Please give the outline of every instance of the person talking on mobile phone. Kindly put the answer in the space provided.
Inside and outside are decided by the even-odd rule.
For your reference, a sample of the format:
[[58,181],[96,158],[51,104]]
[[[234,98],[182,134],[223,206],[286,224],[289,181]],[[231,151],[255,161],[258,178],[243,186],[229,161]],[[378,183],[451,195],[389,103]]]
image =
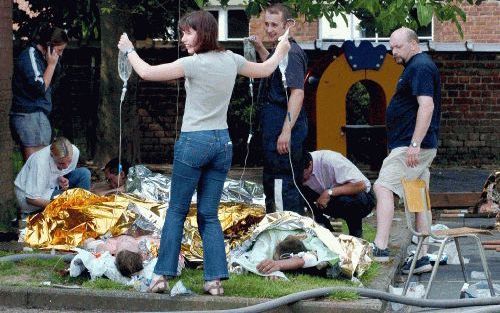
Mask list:
[[35,152],[49,145],[51,141],[52,130],[48,117],[52,109],[52,94],[61,72],[59,61],[68,42],[68,36],[64,30],[56,27],[49,27],[40,30],[26,49],[22,51],[15,62],[12,83],[12,90],[13,94],[12,105],[9,116],[11,132],[14,140],[19,144],[25,161]]

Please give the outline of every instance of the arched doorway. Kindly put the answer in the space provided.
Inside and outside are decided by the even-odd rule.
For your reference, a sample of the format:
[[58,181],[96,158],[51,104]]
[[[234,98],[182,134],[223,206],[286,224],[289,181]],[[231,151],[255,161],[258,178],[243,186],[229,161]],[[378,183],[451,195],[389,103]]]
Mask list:
[[368,168],[374,171],[378,171],[386,155],[387,147],[385,127],[385,117],[386,101],[384,92],[381,86],[376,82],[369,80],[361,80],[352,85],[349,90],[346,97],[346,125],[342,128],[346,141],[346,156],[359,167],[363,169]]
[[[349,91],[355,83],[361,82],[366,89],[370,96],[369,126],[376,126],[370,131],[376,131],[377,126],[385,133],[385,109],[395,91],[396,85],[403,68],[390,57],[386,57],[378,70],[367,69],[353,70],[346,59],[345,54],[341,54],[330,63],[323,73],[318,84],[316,95],[316,142],[317,149],[327,149],[339,152],[347,157],[348,136],[345,134],[349,132],[349,124],[347,123],[346,100]],[[373,158],[381,158],[374,153]],[[374,165],[369,166],[373,167],[377,162],[373,161]],[[386,152],[384,146],[384,157]]]

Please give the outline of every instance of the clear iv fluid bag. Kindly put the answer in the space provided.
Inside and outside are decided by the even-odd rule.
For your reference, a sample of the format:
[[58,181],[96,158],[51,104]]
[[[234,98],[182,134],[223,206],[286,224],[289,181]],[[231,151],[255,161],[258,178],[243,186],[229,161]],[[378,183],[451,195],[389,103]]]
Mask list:
[[118,59],[118,69],[119,75],[122,81],[125,83],[127,82],[132,72],[132,66],[124,52],[120,51],[119,50]]
[[285,75],[286,69],[288,65],[288,52],[281,61],[280,61],[278,66],[280,71],[282,75],[282,80],[285,80]]
[[256,53],[255,48],[251,41],[250,41],[248,37],[246,38],[244,38],[243,43],[244,52],[244,56],[246,60],[252,62],[256,62]]

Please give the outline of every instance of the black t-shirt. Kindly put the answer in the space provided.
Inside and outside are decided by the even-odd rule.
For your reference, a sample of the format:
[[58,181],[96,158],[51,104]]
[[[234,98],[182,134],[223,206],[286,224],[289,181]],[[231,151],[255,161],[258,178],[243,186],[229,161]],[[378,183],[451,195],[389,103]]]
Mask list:
[[386,120],[388,144],[389,149],[393,149],[398,147],[409,146],[415,129],[418,107],[417,96],[429,96],[433,98],[434,106],[432,119],[428,130],[420,146],[426,149],[433,148],[437,148],[441,110],[441,86],[439,73],[437,67],[429,56],[424,53],[419,53],[412,57],[406,65],[404,70],[398,82],[396,91],[386,111]]
[[[304,81],[307,69],[307,57],[305,53],[295,41],[291,39],[291,47],[288,54],[288,64],[285,73],[288,88],[295,89],[304,89]],[[278,66],[271,76],[265,79],[263,82],[265,84],[263,98],[264,103],[267,102],[282,105],[287,108],[287,101],[285,92],[282,81],[282,76]]]

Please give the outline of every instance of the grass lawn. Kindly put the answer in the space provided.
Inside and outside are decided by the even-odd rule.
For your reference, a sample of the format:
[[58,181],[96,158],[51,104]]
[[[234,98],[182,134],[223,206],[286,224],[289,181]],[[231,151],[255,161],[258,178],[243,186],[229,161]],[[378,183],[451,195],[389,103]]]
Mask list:
[[[72,285],[80,285],[85,288],[102,290],[106,289],[119,290],[132,290],[131,288],[104,278],[100,278],[92,281],[87,277],[72,278],[64,274],[65,270],[69,266],[62,261],[54,260],[46,260],[28,259],[16,263],[12,262],[0,262],[0,285],[29,286],[40,286],[41,282],[49,281],[53,284]],[[316,288],[338,286],[356,286],[347,279],[329,279],[304,275],[288,275],[289,281],[278,280],[274,281],[252,274],[232,275],[230,279],[224,282],[224,288],[226,296],[233,296],[267,298],[274,298],[305,290]],[[203,285],[203,275],[202,270],[192,269],[185,269],[182,274],[181,279],[186,287],[196,293],[201,294]],[[379,263],[373,263],[369,269],[360,279],[365,286],[377,276],[379,269]],[[353,293],[343,292],[330,295],[330,299],[341,300],[353,300],[359,298]],[[369,241],[373,240],[375,233],[374,227],[364,223],[364,238]],[[0,250],[0,257],[11,254]],[[171,282],[171,287],[175,284],[176,280]]]

